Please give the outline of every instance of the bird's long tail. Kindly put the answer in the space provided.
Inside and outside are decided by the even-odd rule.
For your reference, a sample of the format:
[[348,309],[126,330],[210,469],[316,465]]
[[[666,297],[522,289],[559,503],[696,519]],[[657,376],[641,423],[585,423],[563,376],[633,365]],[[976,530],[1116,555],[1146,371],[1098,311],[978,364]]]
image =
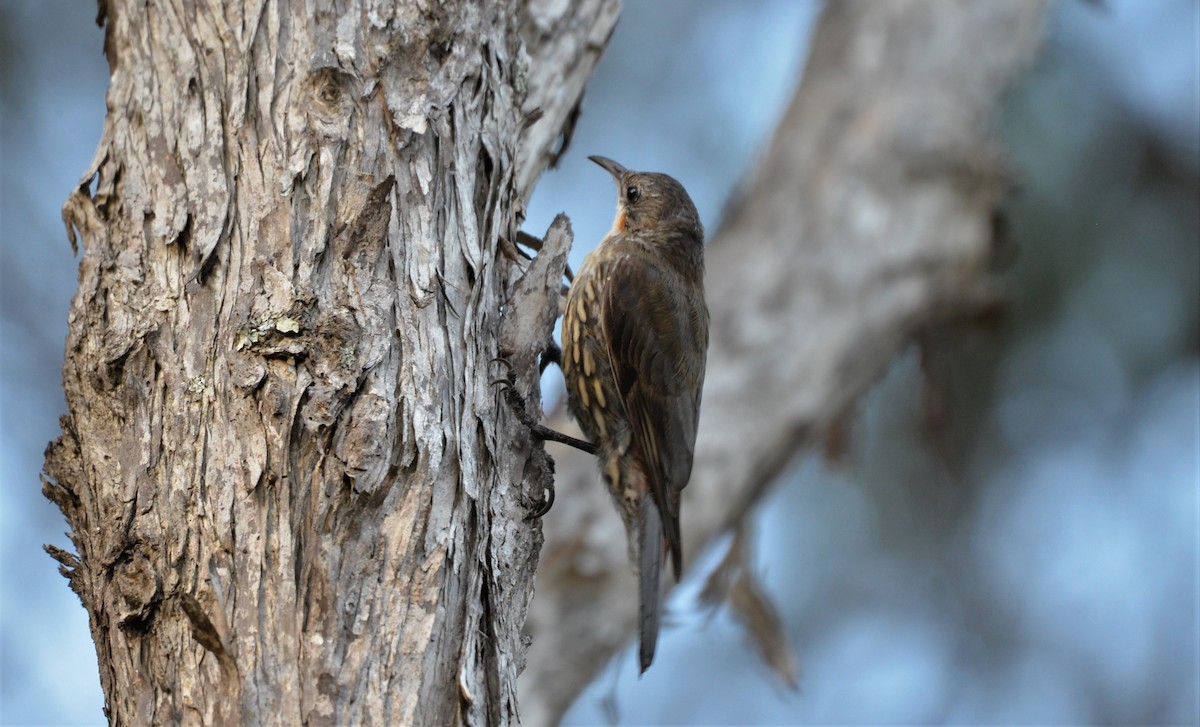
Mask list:
[[642,496],[638,512],[638,544],[639,560],[638,567],[639,589],[639,647],[640,669],[643,674],[653,661],[659,629],[660,607],[660,586],[661,562],[664,539],[661,514],[652,497]]

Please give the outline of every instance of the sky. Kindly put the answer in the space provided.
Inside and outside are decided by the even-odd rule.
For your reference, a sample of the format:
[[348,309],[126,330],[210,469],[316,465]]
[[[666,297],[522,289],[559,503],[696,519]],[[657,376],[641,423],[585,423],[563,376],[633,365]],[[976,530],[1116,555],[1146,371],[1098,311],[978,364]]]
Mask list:
[[40,493],[42,449],[58,432],[58,417],[65,412],[61,376],[67,314],[76,279],[77,259],[72,255],[61,219],[60,207],[91,161],[102,131],[107,70],[93,4],[66,0],[0,2],[0,88],[3,94],[0,109],[0,724],[95,724],[103,722],[103,700],[85,611],[41,546],[49,542],[68,549],[65,519]]
[[[997,130],[1021,183],[1007,210],[1018,254],[1002,275],[1010,306],[1000,329],[947,334],[925,357],[907,350],[860,403],[843,462],[804,457],[775,486],[754,516],[759,574],[781,611],[787,636],[804,669],[795,693],[774,682],[728,614],[702,612],[695,603],[709,553],[670,599],[671,627],[663,634],[654,668],[639,680],[627,649],[568,712],[565,724],[1137,723],[1183,724],[1200,722],[1197,607],[1200,462],[1200,107],[1197,91],[1200,5],[1190,0],[1110,0],[1100,5],[1069,0],[1054,5],[1045,53],[1010,99]],[[39,494],[42,453],[64,409],[59,371],[76,268],[61,221],[60,205],[90,162],[102,129],[107,70],[93,4],[76,0],[6,0],[0,4],[0,646],[0,724],[98,724],[102,701],[85,613],[41,545],[69,546],[64,518]],[[530,202],[526,229],[538,234],[560,210],[569,212],[577,235],[574,266],[610,226],[614,202],[610,178],[585,158],[598,153],[638,169],[667,172],[684,182],[711,231],[733,187],[753,162],[798,81],[818,4],[801,0],[630,1],[588,90],[574,143],[558,169],[545,174]],[[931,379],[949,402],[949,431],[931,433],[922,415],[922,393]]]

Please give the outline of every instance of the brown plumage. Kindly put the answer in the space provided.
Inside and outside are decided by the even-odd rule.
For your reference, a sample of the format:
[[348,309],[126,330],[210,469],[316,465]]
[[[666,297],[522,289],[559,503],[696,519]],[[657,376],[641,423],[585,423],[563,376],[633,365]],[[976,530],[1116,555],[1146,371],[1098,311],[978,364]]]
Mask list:
[[680,495],[691,473],[708,341],[708,314],[703,295],[703,229],[692,201],[680,183],[665,174],[631,172],[611,160],[594,156],[589,158],[611,173],[618,184],[618,210],[612,231],[585,260],[569,291],[563,321],[563,367],[571,412],[597,450],[602,475],[626,524],[631,558],[638,567],[640,612],[640,664],[643,672],[653,660],[659,626],[661,557],[667,548],[677,581],[681,572]]

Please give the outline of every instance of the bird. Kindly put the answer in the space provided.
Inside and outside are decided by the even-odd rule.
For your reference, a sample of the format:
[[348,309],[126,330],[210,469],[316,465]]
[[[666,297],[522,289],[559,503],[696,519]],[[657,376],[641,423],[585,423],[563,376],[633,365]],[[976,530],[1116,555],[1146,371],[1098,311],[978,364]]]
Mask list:
[[610,173],[617,185],[617,210],[611,230],[585,258],[568,291],[563,315],[561,364],[568,394],[568,408],[595,450],[601,474],[625,525],[630,559],[637,569],[639,588],[639,660],[642,674],[654,660],[660,621],[660,580],[664,553],[668,553],[677,582],[683,565],[679,500],[692,472],[708,345],[709,315],[704,294],[704,229],[693,201],[680,183],[666,174],[631,171],[611,159],[591,155],[589,159]]

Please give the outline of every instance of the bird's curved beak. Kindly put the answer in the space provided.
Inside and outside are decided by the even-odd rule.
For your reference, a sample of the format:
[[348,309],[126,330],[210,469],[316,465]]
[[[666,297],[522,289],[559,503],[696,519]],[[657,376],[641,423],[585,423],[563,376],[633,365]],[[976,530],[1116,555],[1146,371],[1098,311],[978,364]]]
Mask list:
[[610,173],[615,178],[619,181],[621,177],[629,171],[620,164],[608,158],[600,156],[588,156],[589,159]]

